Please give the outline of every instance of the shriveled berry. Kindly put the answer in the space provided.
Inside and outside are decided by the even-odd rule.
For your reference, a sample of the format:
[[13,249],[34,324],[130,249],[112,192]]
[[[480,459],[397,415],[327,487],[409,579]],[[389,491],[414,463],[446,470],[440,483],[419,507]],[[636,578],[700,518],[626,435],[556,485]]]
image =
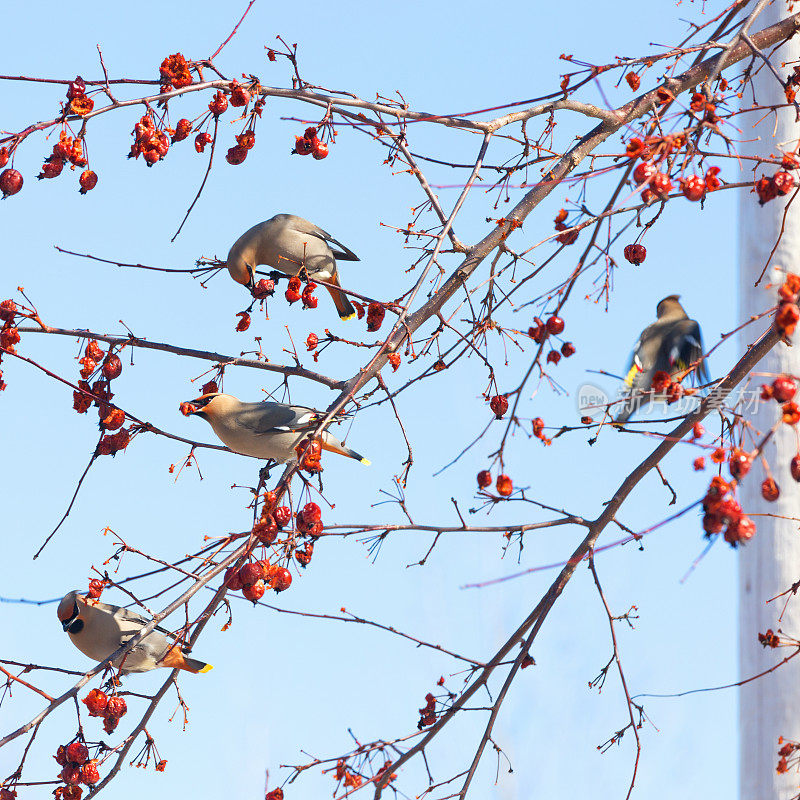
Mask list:
[[255,285],[251,291],[253,297],[260,300],[270,295],[274,294],[275,286],[274,281],[270,279],[265,279],[261,278]]
[[63,160],[56,158],[48,158],[43,164],[41,171],[37,177],[40,179],[51,179],[59,176],[62,171],[64,163]]
[[534,323],[528,330],[528,334],[537,344],[541,344],[547,336],[547,329],[543,321],[539,318],[535,316],[533,323]]
[[316,334],[310,333],[307,338],[306,343],[307,350],[311,351],[315,350],[318,345],[318,338]]
[[321,508],[315,503],[311,502],[311,503],[306,504],[300,513],[300,515],[305,523],[310,525],[321,520]]
[[287,506],[281,506],[273,511],[273,516],[277,525],[282,528],[290,524],[292,517],[291,509]]
[[492,479],[491,474],[489,470],[483,470],[477,473],[477,481],[478,487],[482,489],[488,487],[492,483]]
[[701,456],[696,458],[693,462],[693,469],[696,471],[700,471],[704,470],[706,465],[704,457]]
[[575,345],[571,342],[566,342],[561,345],[560,351],[563,356],[567,358],[571,357],[576,351]]
[[311,154],[313,151],[313,143],[307,139],[308,138],[296,136],[296,140],[294,149],[292,152],[299,155],[304,156]]
[[800,309],[794,302],[782,302],[779,306],[775,318],[775,326],[784,336],[788,337],[793,334],[800,318]]
[[313,158],[317,160],[321,160],[327,157],[329,153],[329,149],[327,144],[318,141],[313,144],[312,150],[312,154]]
[[92,785],[98,782],[100,779],[98,768],[98,763],[96,759],[93,759],[83,764],[80,770],[80,782],[81,782],[87,785]]
[[127,711],[127,704],[123,697],[116,696],[109,697],[105,712],[105,716],[112,716],[118,719],[125,715]]
[[234,566],[230,566],[225,572],[224,583],[231,591],[240,591],[243,587],[243,583],[241,579],[240,572],[241,571]]
[[374,332],[380,328],[385,316],[385,308],[380,303],[374,302],[370,302],[367,312],[367,331]]
[[790,462],[790,472],[792,477],[796,482],[800,482],[800,454],[793,456]]
[[[274,518],[270,515],[265,514],[261,518],[253,527],[252,532],[255,537],[261,542],[266,545],[270,545],[276,540],[278,528]],[[243,583],[252,582],[243,579]]]
[[65,766],[69,763],[66,755],[66,747],[63,745],[59,745],[55,754],[54,758],[59,766]]
[[629,244],[624,249],[624,256],[626,260],[635,265],[641,264],[646,259],[646,248],[640,244]]
[[207,144],[210,144],[212,141],[212,137],[206,132],[198,133],[194,141],[195,148],[198,153],[203,153]]
[[72,765],[66,765],[61,771],[58,777],[65,783],[69,785],[74,785],[80,783],[81,770],[80,766]]
[[235,330],[239,332],[243,332],[247,330],[250,326],[251,322],[251,317],[249,313],[245,311],[237,313],[236,316],[240,318],[235,328]]
[[83,698],[82,702],[87,706],[90,716],[104,716],[107,707],[108,699],[106,694],[99,689],[93,689]]
[[720,168],[716,166],[712,166],[707,171],[705,175],[705,183],[707,191],[715,191],[721,187],[722,183],[718,176],[720,172]]
[[86,169],[79,177],[80,191],[81,194],[85,194],[95,188],[98,182],[98,176],[94,171]]
[[69,762],[80,765],[84,764],[88,761],[89,755],[88,749],[84,743],[76,741],[68,745],[66,749],[66,757]]
[[226,161],[232,165],[239,165],[246,159],[248,151],[249,150],[238,144],[228,149],[226,156]]
[[192,128],[192,123],[187,119],[183,118],[178,121],[175,131],[172,137],[172,143],[185,140],[191,132]]
[[93,599],[96,599],[100,597],[104,589],[106,584],[104,580],[92,579],[89,584],[89,589],[88,596]]
[[774,502],[778,499],[780,492],[778,485],[772,477],[768,477],[761,483],[761,494],[764,499],[769,502]]
[[217,91],[216,93],[208,105],[209,111],[217,117],[226,111],[228,107],[228,99],[222,91]]
[[509,406],[507,397],[503,395],[496,395],[491,398],[490,403],[490,410],[494,413],[496,418],[498,419],[502,418],[507,411]]
[[496,489],[498,494],[505,497],[511,495],[513,488],[513,483],[511,478],[505,474],[499,474],[496,480]]
[[242,107],[247,105],[251,98],[249,91],[240,85],[235,81],[233,81],[230,88],[230,105],[233,107]]

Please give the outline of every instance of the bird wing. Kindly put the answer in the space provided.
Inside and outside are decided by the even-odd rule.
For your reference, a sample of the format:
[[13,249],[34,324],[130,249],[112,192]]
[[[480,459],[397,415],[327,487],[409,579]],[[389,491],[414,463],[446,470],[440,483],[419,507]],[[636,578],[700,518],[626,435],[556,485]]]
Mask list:
[[302,430],[315,427],[318,421],[322,418],[323,414],[313,409],[299,406],[290,406],[279,403],[266,401],[259,403],[243,403],[243,408],[237,415],[237,424],[252,433],[263,435],[278,432],[289,432]]
[[[659,368],[673,373],[676,369],[685,369],[694,362],[702,358],[703,354],[702,336],[699,325],[695,320],[687,319],[674,322],[665,333],[658,360]],[[704,362],[701,362],[697,369],[697,377],[700,382],[707,382],[707,375]]]
[[[138,626],[143,626],[152,621],[129,609],[96,600],[88,600],[84,597],[79,595],[79,599],[86,605],[99,611],[107,613],[119,620],[132,623]],[[156,625],[154,629],[174,638],[177,638],[174,634],[160,626]],[[130,634],[124,637],[125,641],[130,638]]]
[[326,242],[329,246],[333,245],[338,249],[331,248],[335,258],[344,261],[360,261],[359,257],[339,241],[333,237],[328,232],[309,222],[307,226],[298,226],[297,230],[303,233],[312,235]]

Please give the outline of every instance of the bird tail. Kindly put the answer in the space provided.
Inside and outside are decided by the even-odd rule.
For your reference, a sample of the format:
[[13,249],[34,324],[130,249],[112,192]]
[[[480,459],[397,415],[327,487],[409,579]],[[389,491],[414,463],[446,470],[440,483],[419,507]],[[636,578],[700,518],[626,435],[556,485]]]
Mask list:
[[196,659],[187,657],[176,644],[167,653],[160,663],[161,666],[175,669],[179,669],[193,673],[204,673],[213,669],[212,665],[206,663]]
[[370,465],[371,462],[352,449],[346,447],[332,436],[328,435],[322,439],[321,445],[323,449],[332,452],[360,461],[363,465]]
[[356,315],[356,311],[345,294],[338,288],[340,286],[338,278],[338,274],[334,274],[328,282],[334,286],[326,286],[332,298],[337,310],[339,317],[343,320],[348,320],[352,318]]

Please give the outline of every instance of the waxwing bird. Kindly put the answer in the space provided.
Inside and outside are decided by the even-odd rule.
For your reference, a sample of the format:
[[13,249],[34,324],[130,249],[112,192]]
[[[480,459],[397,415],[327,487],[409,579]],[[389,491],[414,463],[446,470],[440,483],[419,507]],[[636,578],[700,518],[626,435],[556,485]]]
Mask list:
[[347,320],[355,316],[355,310],[344,292],[340,291],[336,260],[360,261],[355,254],[325,231],[307,220],[291,214],[278,214],[270,219],[255,225],[238,238],[231,248],[227,258],[227,267],[232,278],[239,283],[252,288],[254,284],[255,269],[256,265],[266,265],[286,275],[295,276],[304,269],[312,280],[321,280],[334,285],[327,287],[341,319]]
[[[192,408],[189,413],[203,418],[208,421],[218,438],[234,452],[280,463],[296,460],[297,456],[295,449],[316,427],[326,413],[309,408],[267,401],[250,403],[242,402],[233,396],[221,393],[210,393],[188,402]],[[323,449],[358,460],[368,465],[369,461],[356,452],[346,447],[333,435],[325,431],[321,435],[320,443]]]
[[[679,301],[679,295],[669,295],[657,304],[657,320],[642,331],[639,340],[635,343],[630,369],[624,383],[629,389],[626,403],[613,423],[622,425],[637,410],[651,400],[652,396],[649,392],[655,373],[662,370],[672,377],[703,357],[702,339],[699,324],[688,316]],[[706,379],[705,366],[701,361],[696,373],[703,383]]]
[[[63,629],[77,648],[88,657],[98,662],[105,660],[140,631],[150,621],[130,610],[89,598],[73,589],[60,601],[57,613]],[[174,637],[162,628],[157,628],[146,636],[125,655],[112,662],[123,674],[148,671],[158,667],[175,668],[194,673],[206,672],[212,669],[211,665],[185,655],[175,642]]]

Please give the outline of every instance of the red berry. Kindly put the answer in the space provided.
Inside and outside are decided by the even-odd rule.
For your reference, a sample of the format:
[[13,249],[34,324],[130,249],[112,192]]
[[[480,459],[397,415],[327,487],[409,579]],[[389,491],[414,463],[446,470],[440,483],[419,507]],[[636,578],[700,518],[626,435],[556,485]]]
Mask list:
[[198,133],[194,140],[195,148],[198,153],[204,152],[206,145],[212,142],[212,137],[206,132],[202,133]]
[[305,505],[300,514],[303,520],[306,524],[310,525],[321,520],[321,509],[317,504],[312,502]]
[[705,196],[706,186],[704,179],[697,175],[693,175],[681,182],[681,188],[685,197],[691,201],[699,201]]
[[509,406],[507,398],[502,395],[492,396],[490,403],[490,409],[495,415],[497,419],[502,418],[507,411]]
[[264,578],[265,577],[262,565],[258,562],[248,562],[242,566],[239,572],[240,579],[243,585],[246,586]]
[[82,702],[87,706],[90,716],[104,716],[107,707],[108,698],[105,693],[98,689],[93,689],[83,698]]
[[263,579],[259,579],[255,582],[244,586],[242,591],[245,598],[255,603],[263,597],[266,589]]
[[646,248],[640,244],[629,244],[624,249],[624,256],[626,260],[635,265],[641,264],[646,259]]
[[692,435],[694,439],[700,439],[705,433],[705,429],[701,422],[696,422],[693,427]]
[[75,741],[68,745],[66,749],[66,757],[68,761],[78,765],[85,764],[89,757],[88,748],[81,742]]
[[304,156],[312,153],[313,149],[313,143],[304,137],[295,136],[296,141],[294,150],[292,152],[296,154]]
[[562,333],[565,327],[563,319],[555,315],[549,317],[546,323],[547,331],[551,334],[556,335]]
[[269,279],[265,279],[261,278],[255,285],[251,291],[253,297],[260,300],[274,293],[275,286],[273,280]]
[[633,72],[626,73],[626,80],[631,89],[634,91],[638,90],[641,80],[639,75]]
[[111,715],[108,715],[104,717],[103,727],[106,733],[110,734],[114,732],[117,727],[119,723],[119,718]]
[[238,144],[228,149],[226,156],[226,161],[232,165],[239,165],[246,159],[248,151],[246,148]]
[[107,380],[112,380],[118,377],[122,371],[122,363],[120,358],[115,354],[109,354],[104,362],[102,370],[103,374]]
[[8,299],[0,302],[0,320],[7,322],[12,321],[17,312],[17,307],[15,301]]
[[88,169],[81,173],[79,180],[81,194],[85,194],[96,186],[98,181],[98,175],[93,171]]
[[672,191],[673,185],[667,174],[659,172],[652,178],[650,186],[654,194],[662,198]]
[[787,337],[792,335],[800,318],[800,308],[792,302],[782,302],[779,306],[775,318],[775,325],[778,330]]
[[547,336],[547,329],[541,318],[535,317],[533,326],[529,327],[528,334],[537,344],[541,344]]
[[764,480],[761,485],[761,494],[764,499],[769,502],[773,502],[777,500],[780,494],[779,487],[773,478],[769,477]]
[[561,354],[558,351],[552,350],[547,354],[546,363],[553,363],[554,365],[558,364],[561,358]]
[[703,517],[702,524],[704,532],[709,535],[716,534],[722,531],[724,524],[720,516],[714,512],[706,512]]
[[287,506],[282,506],[273,511],[273,516],[277,525],[282,528],[290,524],[292,517],[291,509]]
[[228,100],[222,91],[217,91],[208,106],[209,110],[217,117],[226,111],[228,106]]
[[576,351],[575,345],[571,342],[566,342],[562,344],[560,349],[563,356],[567,358],[571,357]]
[[318,338],[316,334],[310,333],[307,338],[306,343],[307,350],[311,351],[315,350],[318,345]]
[[313,146],[312,150],[312,154],[314,159],[319,160],[326,158],[328,155],[329,149],[327,144],[317,141]]
[[787,172],[779,171],[772,178],[773,185],[778,195],[783,196],[787,194],[794,186],[794,179],[792,175]]
[[240,312],[235,315],[240,318],[235,328],[235,330],[239,332],[243,332],[247,330],[250,326],[251,322],[251,317],[249,313],[245,312]]
[[106,717],[112,716],[118,719],[125,715],[127,711],[127,706],[126,701],[121,697],[117,696],[113,696],[108,698],[105,714]]
[[241,579],[240,572],[235,566],[231,566],[225,571],[224,583],[231,591],[240,591],[243,587],[243,583]]
[[68,762],[66,755],[66,747],[60,744],[54,757],[54,758],[59,766],[66,766]]
[[655,166],[649,163],[642,162],[638,164],[633,173],[633,179],[637,185],[641,185],[650,181],[658,172]]
[[790,472],[792,477],[795,481],[800,482],[800,455],[795,455],[790,462]]
[[705,175],[705,183],[707,191],[713,191],[719,189],[722,184],[720,179],[717,177],[720,171],[720,167],[712,166],[707,171]]
[[175,142],[182,141],[188,137],[192,129],[192,123],[187,119],[183,118],[178,121],[175,131],[172,137],[173,144]]
[[252,149],[255,144],[255,132],[251,130],[248,130],[239,135],[235,136],[238,144],[248,150]]
[[61,771],[58,777],[68,785],[74,785],[79,783],[81,778],[81,769],[79,766],[67,765]]
[[513,488],[513,483],[511,478],[505,474],[499,474],[496,480],[496,489],[498,494],[505,497],[511,495]]
[[488,487],[492,482],[491,474],[489,470],[481,470],[477,475],[477,481],[478,487],[482,489]]
[[786,375],[781,375],[773,381],[772,385],[773,395],[778,402],[783,403],[790,401],[794,396],[797,390],[796,382]]
[[747,475],[752,464],[750,456],[739,448],[735,448],[732,452],[729,458],[729,469],[732,476],[738,480]]
[[249,91],[240,85],[234,80],[229,91],[231,91],[230,98],[230,105],[233,107],[242,107],[247,105],[251,98]]
[[22,175],[16,169],[5,169],[0,175],[0,192],[2,192],[4,198],[16,194],[21,190],[23,183]]
[[693,461],[693,469],[696,471],[700,471],[705,469],[705,461],[704,457],[700,456]]
[[374,302],[370,302],[367,312],[367,330],[371,332],[377,331],[380,327],[385,316],[385,308],[380,303]]
[[89,582],[89,590],[88,594],[90,598],[94,599],[98,599],[101,595],[105,587],[105,582],[101,580],[94,579]]
[[271,587],[277,592],[281,592],[287,589],[291,585],[292,577],[288,569],[280,567],[274,570],[270,578]]
[[82,765],[80,772],[80,781],[87,785],[92,785],[98,782],[100,778],[96,760],[93,759]]
[[7,147],[0,147],[0,168],[4,167],[8,162],[10,155]]
[[536,417],[532,422],[532,431],[534,436],[543,440],[544,436],[543,432],[544,430],[544,419]]
[[63,160],[56,158],[50,158],[43,163],[42,170],[37,177],[40,179],[50,179],[59,176],[62,171],[64,163]]
[[760,206],[774,199],[779,195],[772,179],[765,176],[763,176],[755,183],[755,190],[759,199]]
[[743,516],[734,524],[729,525],[724,537],[727,542],[734,546],[740,542],[749,540],[754,534],[756,530],[756,526],[750,518]]

